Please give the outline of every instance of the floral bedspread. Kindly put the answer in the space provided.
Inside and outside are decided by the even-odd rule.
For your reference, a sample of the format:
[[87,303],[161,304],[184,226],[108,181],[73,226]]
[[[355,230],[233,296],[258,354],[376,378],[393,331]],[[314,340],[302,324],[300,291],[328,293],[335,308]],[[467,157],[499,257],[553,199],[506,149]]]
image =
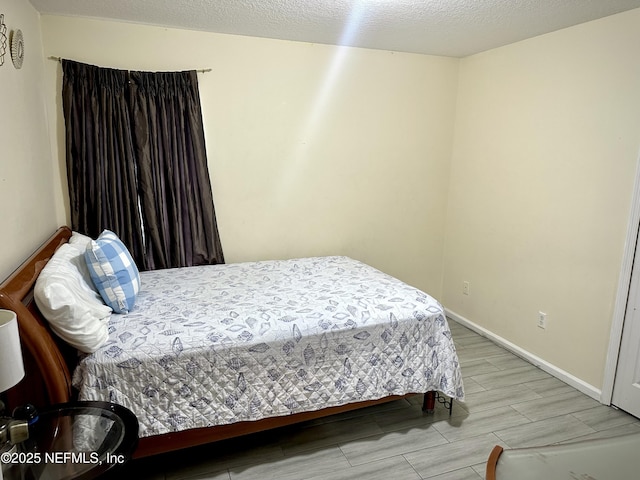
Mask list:
[[319,257],[161,270],[141,273],[141,289],[134,309],[129,314],[111,315],[109,341],[95,353],[84,357],[74,373],[74,384],[80,390],[79,399],[112,401],[130,408],[138,417],[141,437],[188,429],[284,415],[389,396],[438,390],[458,400],[464,397],[461,373],[451,334],[441,305],[429,295],[369,266],[347,257]]

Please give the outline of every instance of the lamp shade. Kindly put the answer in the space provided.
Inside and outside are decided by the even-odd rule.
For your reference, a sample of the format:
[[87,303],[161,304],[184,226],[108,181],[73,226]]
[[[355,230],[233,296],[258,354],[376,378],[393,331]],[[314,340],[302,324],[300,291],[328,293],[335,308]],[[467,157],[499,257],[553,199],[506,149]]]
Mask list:
[[16,314],[13,311],[0,309],[0,392],[4,392],[14,386],[23,378],[25,374],[20,342],[18,326]]

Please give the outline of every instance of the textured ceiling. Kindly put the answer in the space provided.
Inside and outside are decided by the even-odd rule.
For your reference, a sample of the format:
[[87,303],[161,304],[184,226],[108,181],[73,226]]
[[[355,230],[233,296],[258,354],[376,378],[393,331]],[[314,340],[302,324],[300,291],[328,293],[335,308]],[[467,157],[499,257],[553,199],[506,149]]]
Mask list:
[[317,43],[459,57],[465,56],[634,8],[640,7],[640,0],[29,0],[42,14],[56,14],[109,19],[161,26]]

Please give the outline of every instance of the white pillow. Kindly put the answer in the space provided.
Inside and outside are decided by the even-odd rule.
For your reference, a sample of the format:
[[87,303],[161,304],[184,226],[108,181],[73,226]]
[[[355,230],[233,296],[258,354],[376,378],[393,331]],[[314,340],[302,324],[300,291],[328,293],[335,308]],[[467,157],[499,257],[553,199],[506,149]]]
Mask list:
[[93,289],[91,278],[87,268],[83,253],[77,245],[63,244],[55,253],[40,274],[35,284],[34,297],[37,305],[43,315],[49,322],[53,331],[61,338],[79,350],[88,353],[94,352],[105,343],[108,337],[107,323],[112,309],[104,304],[99,294]]
[[84,253],[88,244],[92,241],[92,238],[83,234],[73,231],[71,236],[68,241],[68,243],[75,246],[80,249]]

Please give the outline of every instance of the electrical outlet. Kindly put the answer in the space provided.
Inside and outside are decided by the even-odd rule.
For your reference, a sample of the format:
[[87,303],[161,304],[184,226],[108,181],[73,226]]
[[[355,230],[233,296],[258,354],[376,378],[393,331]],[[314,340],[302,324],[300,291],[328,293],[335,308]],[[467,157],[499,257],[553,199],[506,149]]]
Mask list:
[[538,316],[538,326],[539,328],[546,329],[546,326],[547,314],[541,311],[539,311]]
[[463,281],[463,294],[465,295],[469,295],[470,286],[468,281]]

